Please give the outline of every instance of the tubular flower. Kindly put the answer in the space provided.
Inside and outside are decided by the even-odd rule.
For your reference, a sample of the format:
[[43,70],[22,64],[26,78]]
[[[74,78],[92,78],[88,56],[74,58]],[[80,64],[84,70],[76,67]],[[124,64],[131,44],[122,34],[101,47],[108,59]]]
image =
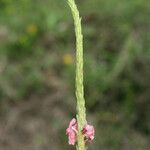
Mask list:
[[69,126],[66,130],[66,134],[68,135],[69,144],[72,145],[74,145],[77,139],[77,122],[75,118],[74,118],[70,121]]
[[[75,144],[77,140],[78,128],[77,122],[75,118],[74,118],[70,121],[69,126],[66,130],[66,134],[68,135],[68,142],[70,145],[74,145]],[[82,133],[84,137],[85,143],[88,143],[94,139],[95,131],[93,126],[88,124],[86,125],[85,126],[82,131]]]
[[82,133],[84,136],[86,144],[87,143],[88,143],[94,139],[95,131],[93,126],[92,125],[88,125],[88,124],[83,128]]

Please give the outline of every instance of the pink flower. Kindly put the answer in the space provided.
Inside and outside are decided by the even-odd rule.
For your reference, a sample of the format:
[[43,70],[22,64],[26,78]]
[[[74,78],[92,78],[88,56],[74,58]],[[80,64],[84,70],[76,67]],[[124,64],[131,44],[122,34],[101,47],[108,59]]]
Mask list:
[[[78,128],[77,122],[75,118],[74,118],[70,121],[69,126],[66,130],[66,135],[67,133],[68,137],[69,142],[67,142],[71,145],[74,145],[75,144],[77,140],[77,136]],[[85,142],[88,143],[94,139],[94,137],[95,131],[93,126],[92,125],[88,125],[89,124],[85,125],[85,126],[82,131],[82,133],[84,137]]]
[[77,122],[75,118],[74,118],[70,121],[69,126],[66,130],[66,134],[68,135],[69,143],[70,145],[74,145],[77,139]]
[[92,125],[88,125],[88,124],[83,128],[82,132],[84,136],[86,144],[87,143],[88,143],[94,139],[95,131],[93,126]]

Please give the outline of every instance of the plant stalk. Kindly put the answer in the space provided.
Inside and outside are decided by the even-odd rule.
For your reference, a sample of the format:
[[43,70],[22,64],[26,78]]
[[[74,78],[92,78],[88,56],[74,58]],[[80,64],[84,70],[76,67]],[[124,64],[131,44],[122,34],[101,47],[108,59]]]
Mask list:
[[76,40],[76,79],[75,83],[76,85],[76,89],[77,107],[77,117],[78,127],[77,144],[77,150],[86,150],[86,148],[84,138],[82,134],[82,130],[86,123],[86,112],[84,96],[83,76],[83,38],[81,24],[81,19],[79,15],[79,12],[74,0],[68,0],[68,3],[71,9],[74,21],[75,30]]

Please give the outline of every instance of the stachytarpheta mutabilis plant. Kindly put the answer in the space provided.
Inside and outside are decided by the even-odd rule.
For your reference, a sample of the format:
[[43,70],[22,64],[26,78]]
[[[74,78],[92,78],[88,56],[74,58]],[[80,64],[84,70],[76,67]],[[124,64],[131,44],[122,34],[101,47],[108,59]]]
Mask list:
[[86,119],[86,112],[84,96],[83,76],[83,38],[81,24],[81,19],[79,15],[79,12],[76,5],[74,0],[67,0],[69,5],[70,6],[74,21],[75,32],[76,38],[76,83],[76,89],[77,107],[77,113],[76,117],[77,119],[74,118],[70,121],[69,126],[66,131],[67,136],[68,134],[69,143],[70,145],[74,145],[77,141],[77,150],[85,150],[87,149],[87,145],[90,141],[94,139],[94,128],[92,125],[88,125]]

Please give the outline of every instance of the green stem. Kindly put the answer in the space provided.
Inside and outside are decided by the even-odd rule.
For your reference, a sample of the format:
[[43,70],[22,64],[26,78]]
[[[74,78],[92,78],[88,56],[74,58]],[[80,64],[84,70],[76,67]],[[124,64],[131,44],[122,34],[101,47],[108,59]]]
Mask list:
[[81,19],[79,15],[79,12],[76,5],[74,0],[68,0],[68,3],[71,9],[74,21],[75,30],[76,40],[76,89],[77,107],[77,116],[78,128],[77,145],[77,149],[80,150],[86,150],[86,148],[83,135],[82,134],[82,130],[84,126],[86,123],[86,112],[84,96],[83,78],[83,38],[81,24]]

